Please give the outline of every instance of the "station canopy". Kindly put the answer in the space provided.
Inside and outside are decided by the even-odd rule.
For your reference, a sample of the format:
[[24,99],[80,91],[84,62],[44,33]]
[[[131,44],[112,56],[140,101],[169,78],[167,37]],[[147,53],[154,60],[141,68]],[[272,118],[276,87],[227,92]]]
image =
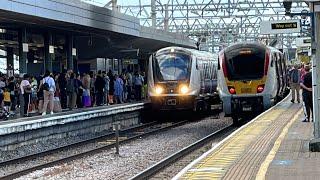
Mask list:
[[[81,0],[85,2],[99,6],[108,8],[139,18],[141,25],[169,31],[187,34],[191,38],[201,42],[201,46],[211,51],[216,51],[232,43],[242,41],[260,41],[266,44],[276,43],[279,48],[295,48],[295,39],[298,37],[311,37],[311,25],[309,17],[301,14],[309,12],[308,4],[304,2],[293,2],[291,13],[298,13],[301,15],[289,16],[285,16],[285,9],[283,5],[283,0],[134,0]],[[264,21],[289,21],[292,19],[297,19],[301,20],[301,33],[276,34],[260,34],[260,23]]]

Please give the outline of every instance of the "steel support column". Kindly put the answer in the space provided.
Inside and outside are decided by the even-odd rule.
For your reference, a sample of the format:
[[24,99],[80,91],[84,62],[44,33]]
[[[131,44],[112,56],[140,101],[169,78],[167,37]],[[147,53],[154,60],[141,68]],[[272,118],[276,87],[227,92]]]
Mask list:
[[[18,37],[19,41],[19,70],[20,74],[27,73],[27,45],[25,43],[27,43],[27,32],[26,28],[21,28],[19,31]],[[25,48],[24,49],[24,44],[25,44]]]
[[49,70],[48,71],[52,72],[52,61],[53,61],[55,57],[54,53],[53,38],[53,37],[51,32],[47,32],[49,33],[45,34],[44,41],[44,46],[45,50],[44,55],[45,55],[44,64],[44,69],[45,71]]
[[155,0],[151,0],[151,12],[152,26],[154,28],[156,28],[156,7]]
[[72,51],[74,44],[74,39],[72,34],[68,34],[66,38],[67,42],[66,44],[67,46],[67,70],[74,70],[74,63]]
[[8,76],[13,76],[14,74],[14,54],[13,49],[12,47],[8,47],[6,48],[7,56],[7,72]]
[[313,58],[312,71],[312,75],[313,83],[312,81],[313,87],[313,117],[312,117],[314,121],[314,139],[311,140],[309,146],[310,150],[319,152],[320,150],[320,109],[319,111],[320,105],[319,93],[320,91],[320,77],[319,79],[320,71],[320,12],[315,12],[314,21],[315,19],[315,27],[313,27],[315,31],[315,35],[313,44],[313,48],[316,50],[316,54],[314,60]]

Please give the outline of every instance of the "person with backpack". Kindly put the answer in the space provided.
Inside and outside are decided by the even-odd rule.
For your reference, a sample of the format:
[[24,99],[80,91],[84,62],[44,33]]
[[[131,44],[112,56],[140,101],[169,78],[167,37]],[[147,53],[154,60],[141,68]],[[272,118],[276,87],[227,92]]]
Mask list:
[[294,68],[291,70],[290,75],[290,85],[292,93],[292,97],[291,102],[294,103],[295,101],[295,97],[296,95],[294,94],[297,94],[297,102],[300,103],[300,76],[301,78],[300,74],[300,70],[298,69],[299,67],[298,65],[294,65]]
[[42,114],[43,116],[46,115],[47,107],[49,103],[50,109],[50,114],[53,114],[54,102],[54,94],[56,90],[56,87],[54,79],[50,76],[50,72],[48,71],[46,71],[45,75],[42,82],[43,90],[44,102]]

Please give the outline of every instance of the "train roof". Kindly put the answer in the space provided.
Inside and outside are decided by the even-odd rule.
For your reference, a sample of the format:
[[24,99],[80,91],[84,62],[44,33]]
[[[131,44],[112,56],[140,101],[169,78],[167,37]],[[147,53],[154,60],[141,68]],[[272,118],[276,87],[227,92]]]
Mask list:
[[240,48],[251,47],[255,47],[263,49],[270,49],[271,51],[275,51],[282,52],[277,49],[277,48],[265,45],[259,42],[241,42],[233,44],[222,50],[223,51],[227,52],[232,50],[235,49]]
[[168,47],[160,49],[156,52],[156,54],[161,53],[163,51],[169,50],[173,49],[183,51],[196,56],[207,57],[217,58],[218,57],[217,54],[212,53],[205,51],[200,51],[195,49],[183,48],[184,47],[170,46],[172,47]]

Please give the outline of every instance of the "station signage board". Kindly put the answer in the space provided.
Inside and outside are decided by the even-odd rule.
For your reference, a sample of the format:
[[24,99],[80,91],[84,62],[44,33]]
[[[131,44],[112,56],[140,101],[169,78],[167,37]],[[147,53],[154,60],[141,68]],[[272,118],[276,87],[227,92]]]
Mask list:
[[77,55],[77,51],[76,48],[72,48],[72,55],[75,56]]
[[260,24],[260,33],[263,34],[274,34],[293,33],[299,33],[301,30],[300,20],[289,20],[285,21],[262,21]]
[[299,47],[311,47],[311,42],[312,44],[311,39],[311,37],[299,37],[301,38],[296,38],[296,46]]
[[22,46],[23,52],[29,52],[28,44],[27,43],[23,43]]

